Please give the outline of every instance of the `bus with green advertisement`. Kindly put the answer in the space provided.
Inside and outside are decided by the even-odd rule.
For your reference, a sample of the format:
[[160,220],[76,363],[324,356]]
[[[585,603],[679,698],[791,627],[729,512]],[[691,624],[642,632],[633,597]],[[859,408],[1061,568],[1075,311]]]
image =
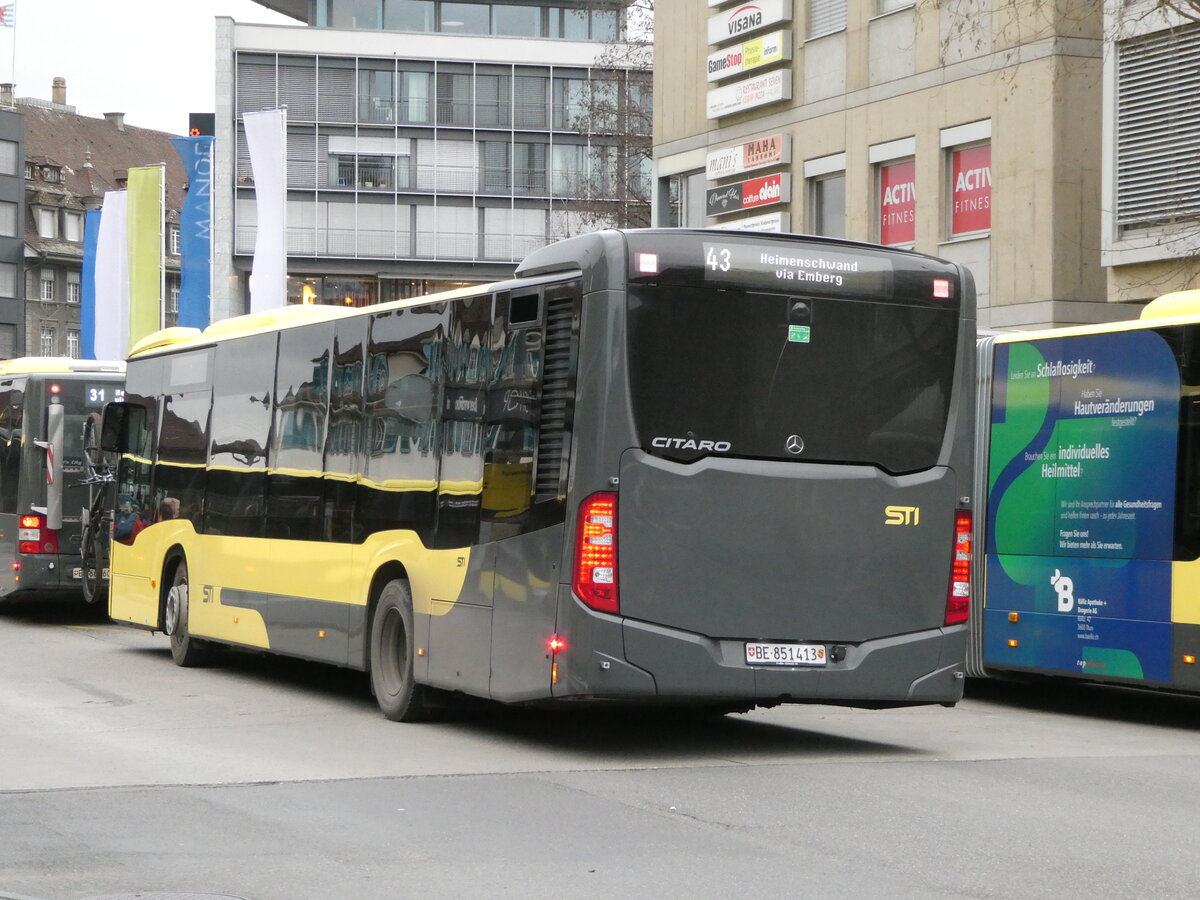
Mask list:
[[1165,295],[1149,303],[1135,321],[985,337],[979,341],[980,381],[976,495],[988,501],[976,524],[975,542],[984,558],[974,576],[968,672],[974,676],[1043,675],[1184,691],[1200,691],[1200,413],[1200,290]]

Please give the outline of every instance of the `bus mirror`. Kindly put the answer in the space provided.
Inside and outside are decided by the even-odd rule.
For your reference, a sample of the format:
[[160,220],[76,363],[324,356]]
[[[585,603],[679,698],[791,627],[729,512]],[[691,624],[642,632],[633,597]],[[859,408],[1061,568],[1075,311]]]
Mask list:
[[106,405],[103,416],[101,430],[101,449],[106,452],[124,453],[132,450],[137,451],[142,448],[133,446],[135,442],[130,440],[131,435],[141,435],[145,428],[146,410],[140,406],[119,402],[114,402]]

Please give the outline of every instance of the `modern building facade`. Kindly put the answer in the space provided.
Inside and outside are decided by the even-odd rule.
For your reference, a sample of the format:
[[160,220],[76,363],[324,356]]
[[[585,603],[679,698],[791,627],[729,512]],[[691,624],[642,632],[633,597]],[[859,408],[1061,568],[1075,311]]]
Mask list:
[[655,88],[660,97],[670,87],[672,102],[655,107],[656,223],[765,228],[832,235],[905,247],[964,263],[972,270],[978,287],[981,328],[1020,328],[1129,318],[1138,308],[1109,295],[1101,258],[1103,113],[1106,33],[1100,0],[1024,4],[998,0],[949,0],[938,4],[895,0],[762,0],[750,5],[710,0],[705,4],[662,4],[656,9]]
[[[110,113],[99,119],[80,115],[67,103],[65,80],[57,78],[52,86],[52,100],[12,97],[11,86],[0,87],[0,104],[12,107],[2,115],[19,117],[25,130],[25,150],[20,181],[24,210],[18,233],[23,247],[18,279],[25,298],[22,311],[24,340],[18,339],[8,356],[34,355],[80,357],[82,349],[81,308],[83,289],[84,225],[87,211],[101,208],[106,192],[124,189],[128,168],[166,164],[164,321],[174,325],[179,293],[179,213],[185,190],[185,172],[168,134],[125,124],[122,113]],[[5,176],[0,176],[0,191],[5,190]],[[0,308],[9,301],[0,296]]]
[[626,65],[619,10],[590,2],[500,3],[429,0],[306,0],[261,4],[294,16],[308,27],[249,25],[218,19],[216,135],[214,173],[214,318],[243,312],[256,237],[254,177],[240,117],[246,112],[286,107],[288,301],[367,305],[466,283],[505,278],[529,251],[557,238],[610,223],[649,222],[649,75]]
[[25,121],[23,116],[9,109],[0,109],[0,360],[17,356],[24,343],[24,280],[22,276],[23,250],[25,135]]
[[1200,88],[1200,3],[1178,0],[1176,10],[1154,0],[1110,0],[1106,4],[1106,46],[1104,73],[1104,178],[1102,198],[1102,261],[1108,274],[1109,298],[1122,301],[1144,301],[1169,291],[1200,287]]

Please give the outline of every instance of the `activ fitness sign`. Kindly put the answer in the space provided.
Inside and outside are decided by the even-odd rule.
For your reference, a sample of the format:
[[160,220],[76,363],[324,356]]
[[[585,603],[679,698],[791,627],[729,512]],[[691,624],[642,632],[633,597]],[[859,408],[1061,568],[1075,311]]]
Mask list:
[[718,45],[783,22],[788,21],[792,18],[792,9],[791,0],[755,0],[757,1],[737,5],[730,9],[722,11],[708,19],[708,44]]
[[706,216],[717,216],[777,204],[786,201],[790,194],[790,175],[777,173],[770,175],[733,184],[708,189],[706,193]]

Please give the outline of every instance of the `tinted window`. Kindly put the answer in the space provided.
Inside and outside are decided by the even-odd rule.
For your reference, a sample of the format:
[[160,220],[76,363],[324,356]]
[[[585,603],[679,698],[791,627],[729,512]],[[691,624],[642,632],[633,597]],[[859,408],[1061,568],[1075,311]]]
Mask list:
[[957,314],[952,310],[869,302],[693,288],[647,287],[630,289],[628,341],[634,410],[642,448],[655,455],[685,461],[713,453],[744,457],[875,464],[891,472],[908,472],[935,464],[945,431],[956,354]]
[[330,386],[330,411],[325,454],[325,482],[324,537],[329,540],[347,542],[359,539],[353,525],[356,492],[365,461],[364,445],[365,417],[363,386],[365,363],[364,347],[367,327],[365,316],[337,322]]
[[486,390],[491,369],[491,331],[492,297],[486,296],[457,302],[452,309],[449,339],[446,346],[446,357],[440,468],[438,492],[439,504],[436,542],[441,547],[469,545],[478,541],[484,470],[483,450]]
[[435,516],[439,457],[437,416],[442,400],[442,373],[447,315],[443,304],[384,313],[372,318],[366,395],[368,440],[366,476],[360,497],[359,520],[366,534],[393,528],[414,529],[427,545],[431,542]]
[[206,506],[205,530],[209,533],[242,536],[261,535],[265,508],[264,498],[274,379],[274,369],[277,335],[267,334],[227,341],[217,348],[214,362],[213,395]]
[[0,513],[16,513],[21,469],[22,428],[24,399],[24,381],[20,379],[4,383],[0,388]]
[[268,479],[267,536],[272,538],[317,540],[322,537],[323,503],[323,484],[322,469],[329,397],[329,375],[333,341],[333,325],[320,325],[284,330],[279,333],[279,358],[275,389],[270,473]]
[[[181,517],[190,519],[198,532],[202,529],[204,482],[205,484],[206,439],[211,391],[206,389],[167,394],[163,396],[161,428],[159,435],[159,448],[154,476],[156,493],[165,498],[178,500]],[[135,479],[136,460],[129,459],[131,477]],[[132,402],[137,399],[130,393],[127,398]],[[125,487],[124,477],[121,486]]]

